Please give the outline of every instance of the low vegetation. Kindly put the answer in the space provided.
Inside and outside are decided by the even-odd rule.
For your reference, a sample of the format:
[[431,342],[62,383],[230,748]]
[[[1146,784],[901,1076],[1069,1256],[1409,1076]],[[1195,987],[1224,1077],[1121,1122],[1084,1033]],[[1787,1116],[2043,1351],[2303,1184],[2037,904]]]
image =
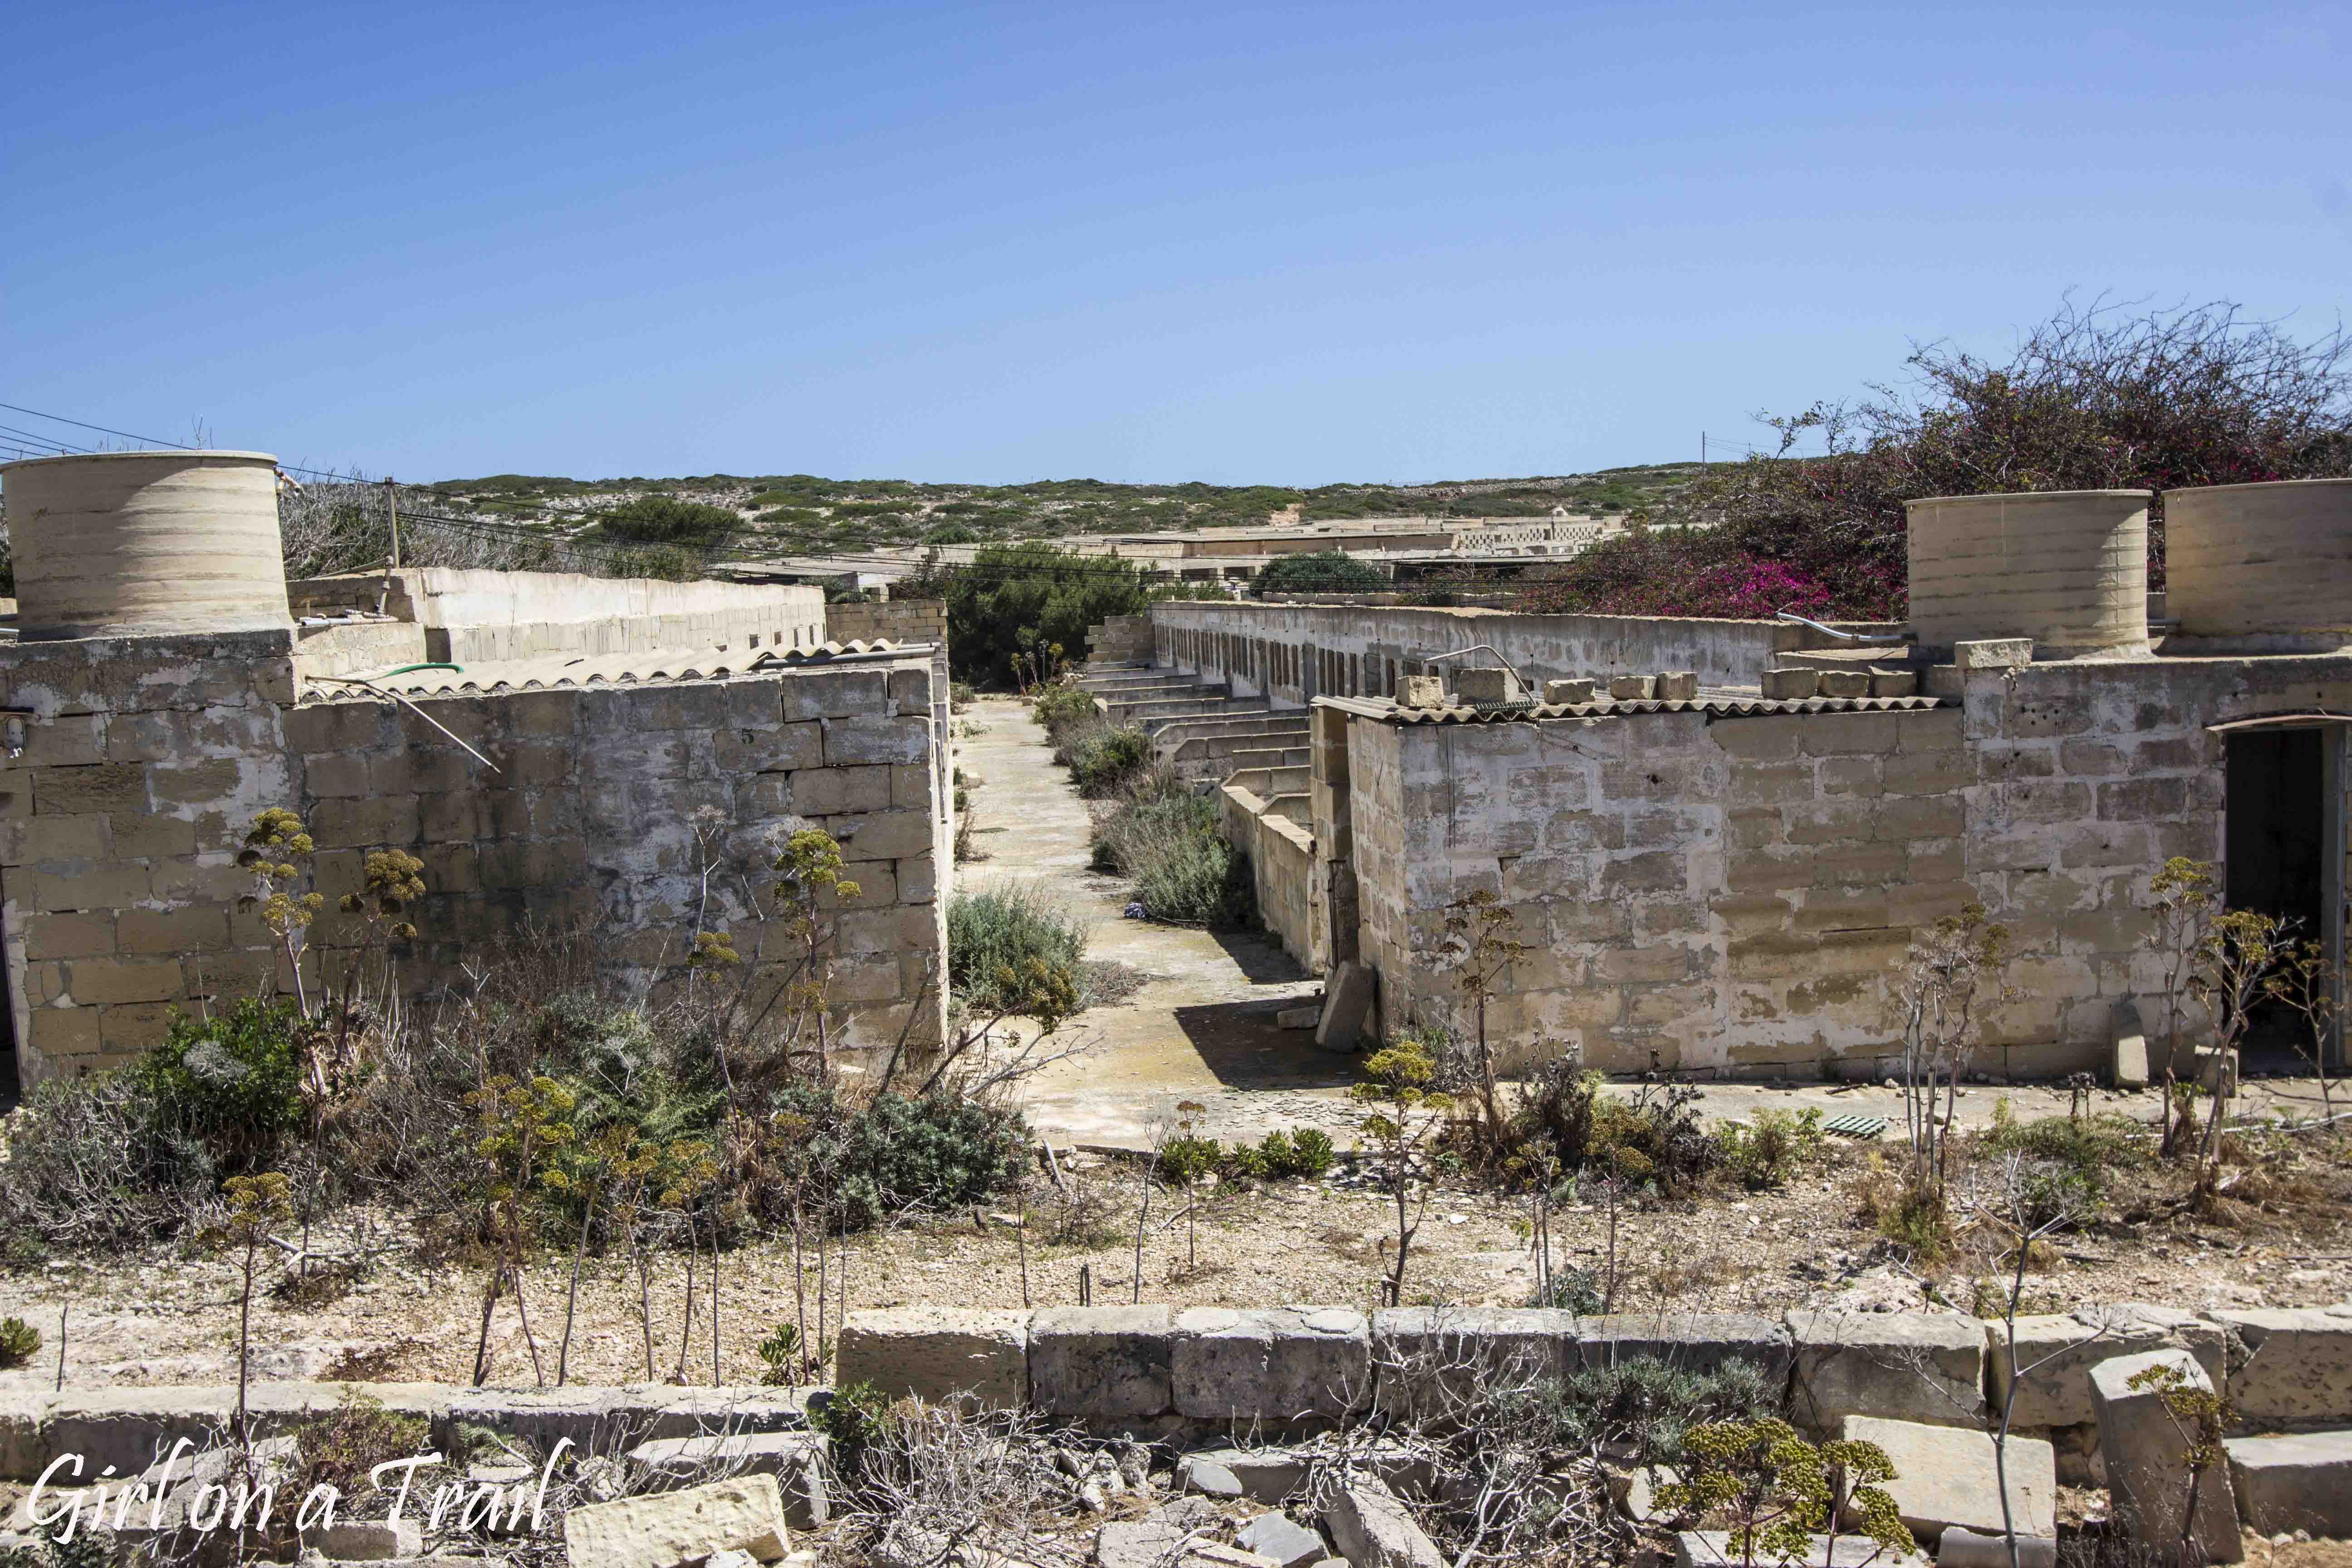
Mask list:
[[1356,557],[1337,550],[1277,556],[1259,571],[1252,584],[1252,593],[1260,598],[1273,594],[1382,592],[1393,588],[1393,582],[1379,569]]
[[[1820,402],[1798,415],[1764,417],[1781,437],[1778,451],[1708,468],[1638,531],[1585,552],[1524,596],[1529,611],[1765,617],[1784,607],[1810,616],[1900,620],[1906,605],[1905,501],[1931,496],[2120,488],[2172,488],[2352,475],[2352,342],[2338,329],[2304,342],[2229,303],[2146,310],[2103,301],[2066,302],[2000,360],[1983,359],[1943,342],[1917,346],[1905,363],[1908,388],[1878,387],[1857,402]],[[2151,513],[2151,587],[2164,585],[2161,497]],[[1825,448],[1817,456],[1788,455],[1808,441]]]
[[956,996],[969,1008],[981,1013],[994,1011],[1019,995],[1024,986],[1034,986],[1041,972],[1076,991],[1087,938],[1083,921],[1031,884],[1007,882],[958,892],[950,900],[948,915],[949,973]]
[[1164,768],[1147,768],[1127,780],[1108,810],[1097,821],[1090,847],[1094,868],[1128,879],[1147,919],[1219,930],[1245,928],[1255,921],[1255,897],[1246,861],[1224,838],[1216,803]]

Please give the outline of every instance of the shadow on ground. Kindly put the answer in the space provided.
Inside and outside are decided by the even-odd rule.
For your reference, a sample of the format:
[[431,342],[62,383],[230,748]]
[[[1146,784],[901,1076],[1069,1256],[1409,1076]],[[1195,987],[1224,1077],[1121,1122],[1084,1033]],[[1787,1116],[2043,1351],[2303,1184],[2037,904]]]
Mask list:
[[1275,1023],[1278,1010],[1297,1003],[1251,1001],[1178,1006],[1172,1013],[1179,1030],[1222,1087],[1232,1089],[1318,1089],[1344,1087],[1355,1081],[1352,1058],[1326,1052],[1316,1047],[1312,1030],[1281,1029]]

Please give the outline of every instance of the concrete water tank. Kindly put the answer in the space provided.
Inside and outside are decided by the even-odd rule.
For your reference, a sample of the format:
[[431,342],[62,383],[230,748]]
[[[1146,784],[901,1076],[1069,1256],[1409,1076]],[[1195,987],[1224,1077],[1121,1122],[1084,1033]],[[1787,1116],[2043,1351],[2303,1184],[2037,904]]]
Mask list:
[[16,570],[20,634],[26,640],[289,627],[292,625],[283,570],[277,508],[276,458],[264,453],[192,450],[106,453],[30,459],[0,466],[0,497],[4,497]]
[[2230,640],[2249,652],[2331,652],[2352,647],[2352,479],[2323,479],[2188,489],[2166,492],[2168,591],[2167,612],[2186,637]]
[[1941,648],[1969,639],[2031,637],[2040,658],[2144,654],[2147,651],[2147,528],[2150,490],[2096,490],[1933,498],[1907,502],[1910,622],[1921,645]]

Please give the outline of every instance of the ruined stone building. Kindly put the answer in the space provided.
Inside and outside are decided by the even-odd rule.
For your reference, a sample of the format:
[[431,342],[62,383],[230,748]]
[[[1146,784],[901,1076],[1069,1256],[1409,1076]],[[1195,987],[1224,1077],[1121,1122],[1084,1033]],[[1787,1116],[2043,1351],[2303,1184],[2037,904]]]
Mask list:
[[161,1037],[167,1015],[290,984],[236,858],[254,815],[274,805],[300,812],[316,840],[315,887],[330,902],[311,931],[306,979],[339,962],[360,933],[332,901],[359,886],[369,850],[399,847],[425,862],[418,942],[396,958],[401,989],[428,994],[505,933],[583,931],[625,976],[653,983],[679,973],[697,930],[724,924],[769,986],[787,973],[788,943],[761,920],[777,839],[812,824],[837,837],[860,893],[840,914],[833,990],[852,1048],[933,1043],[940,1031],[950,840],[945,644],[938,605],[856,605],[856,640],[833,637],[821,590],[418,568],[287,584],[280,566],[273,458],[246,452],[164,452],[47,458],[1,466],[18,581],[16,640],[0,644],[0,900],[10,1044],[26,1083],[114,1064]]
[[1974,902],[2010,930],[2017,952],[1977,1060],[1995,1075],[2042,1075],[2107,1066],[2119,1036],[2162,1034],[2162,961],[2150,948],[2149,877],[2171,856],[2217,862],[2229,904],[2286,917],[2342,975],[2346,727],[2352,698],[2352,480],[2232,486],[2168,493],[2168,592],[2147,590],[2147,491],[1985,496],[1912,504],[1909,626],[1843,626],[1216,601],[1150,606],[1150,665],[1092,674],[1108,710],[1148,724],[1162,758],[1221,777],[1229,834],[1251,854],[1265,919],[1289,950],[1319,971],[1353,961],[1373,973],[1385,1020],[1464,1023],[1443,927],[1449,910],[1482,889],[1506,903],[1527,946],[1489,1008],[1490,1035],[1521,1055],[1569,1046],[1593,1066],[1759,1075],[1882,1075],[1901,1047],[1903,960],[1916,933]]

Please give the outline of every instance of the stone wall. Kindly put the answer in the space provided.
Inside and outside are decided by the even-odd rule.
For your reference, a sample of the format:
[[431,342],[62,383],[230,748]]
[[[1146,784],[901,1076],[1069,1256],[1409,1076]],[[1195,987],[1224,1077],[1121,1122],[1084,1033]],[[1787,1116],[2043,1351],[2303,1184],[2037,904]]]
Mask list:
[[[598,934],[632,981],[677,976],[692,943],[705,854],[726,863],[703,924],[727,927],[760,986],[780,984],[793,957],[783,920],[761,921],[741,902],[744,879],[765,897],[780,840],[796,826],[819,826],[841,842],[845,873],[860,889],[838,914],[833,997],[847,1016],[847,1048],[887,1048],[919,1011],[908,1043],[928,1047],[940,1036],[949,816],[938,772],[929,649],[905,658],[814,667],[720,680],[507,693],[422,700],[415,706],[463,737],[497,766],[492,773],[407,707],[366,700],[307,703],[286,717],[287,737],[300,759],[301,805],[318,845],[317,882],[331,900],[358,885],[369,848],[406,847],[425,862],[421,950],[403,965],[403,982],[420,988],[454,981],[491,939],[524,925]],[[317,928],[318,947],[330,953],[359,935],[341,916]]]
[[[874,661],[780,668],[734,679],[492,693],[423,700],[417,705],[490,759],[491,772],[406,707],[370,700],[296,701],[293,637],[269,633],[20,644],[0,648],[0,716],[22,726],[20,752],[0,760],[0,913],[20,1075],[27,1083],[113,1065],[160,1039],[169,1009],[291,984],[257,916],[236,907],[254,883],[235,860],[253,816],[271,805],[300,810],[317,840],[316,885],[331,900],[357,886],[368,849],[401,847],[426,862],[421,949],[400,965],[404,989],[425,992],[527,920],[541,930],[584,925],[627,973],[646,978],[684,961],[696,915],[695,829],[700,822],[756,888],[775,837],[807,823],[835,834],[861,890],[841,915],[834,999],[848,1015],[848,1047],[891,1045],[913,1014],[912,1046],[938,1038],[950,837],[943,707],[929,647]],[[765,943],[769,984],[785,951],[781,928],[763,928],[722,888],[710,916],[730,924],[747,961]],[[307,978],[353,938],[331,910],[316,924]]]
[[835,603],[824,605],[824,640],[836,642],[887,640],[896,645],[918,643],[945,646],[948,637],[946,607],[942,600],[895,600],[877,603]]
[[[1394,696],[1399,679],[1437,654],[1490,645],[1528,680],[1693,670],[1704,686],[1756,688],[1780,655],[1818,639],[1794,625],[1770,622],[1592,616],[1526,616],[1483,609],[1176,601],[1150,605],[1155,664],[1232,682],[1235,697],[1266,696],[1275,706],[1301,706],[1318,696]],[[1477,655],[1435,666],[1438,670],[1496,662],[1491,656]]]
[[1249,858],[1260,921],[1283,949],[1310,971],[1323,968],[1321,947],[1316,937],[1312,892],[1315,844],[1311,830],[1298,819],[1307,814],[1307,766],[1240,770],[1230,774],[1219,789],[1226,841]]
[[12,1028],[24,1082],[79,1074],[118,1062],[160,1039],[170,1005],[249,994],[278,973],[270,937],[257,915],[236,907],[253,881],[234,861],[254,814],[294,800],[299,767],[286,747],[280,719],[294,698],[293,637],[283,631],[12,644],[0,648],[0,695],[16,754],[0,756],[0,897]]
[[812,647],[824,641],[826,623],[823,589],[808,586],[596,577],[575,574],[496,571],[442,567],[411,568],[289,582],[288,594],[295,609],[374,608],[425,627],[429,658],[459,663],[524,658],[556,653],[594,654],[686,650],[718,647]]

